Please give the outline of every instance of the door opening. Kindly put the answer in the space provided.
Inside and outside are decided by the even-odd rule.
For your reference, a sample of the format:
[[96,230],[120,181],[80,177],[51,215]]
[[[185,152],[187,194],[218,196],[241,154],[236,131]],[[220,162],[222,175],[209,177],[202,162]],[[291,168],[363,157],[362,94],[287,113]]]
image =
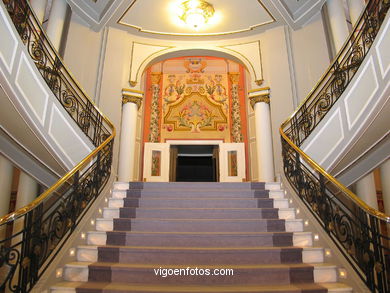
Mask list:
[[171,165],[170,181],[187,182],[215,182],[219,181],[218,150],[218,145],[171,145],[171,150],[170,167]]

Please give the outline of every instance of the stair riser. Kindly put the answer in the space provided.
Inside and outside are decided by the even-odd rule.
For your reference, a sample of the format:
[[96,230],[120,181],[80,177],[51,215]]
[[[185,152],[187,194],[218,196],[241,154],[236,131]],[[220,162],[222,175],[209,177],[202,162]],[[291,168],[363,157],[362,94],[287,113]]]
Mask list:
[[200,247],[233,247],[244,246],[248,247],[259,246],[293,246],[292,233],[287,233],[280,235],[247,236],[237,235],[218,235],[214,236],[209,234],[205,235],[200,234],[198,235],[190,235],[182,234],[158,236],[151,234],[143,234],[141,235],[125,233],[112,233],[108,232],[107,241],[108,245],[156,246],[171,247],[176,247],[180,246],[185,247],[195,246]]
[[177,221],[148,220],[114,219],[96,219],[96,231],[125,231],[148,232],[245,232],[288,232],[299,232],[303,231],[303,223],[299,220],[286,220],[284,225],[284,220],[246,220],[238,221],[216,220],[211,224],[208,220],[203,221],[199,220],[195,222]]
[[141,198],[167,198],[171,197],[178,198],[221,198],[225,199],[236,198],[284,198],[284,194],[283,191],[273,190],[270,191],[266,190],[219,190],[203,191],[195,190],[197,191],[185,190],[180,191],[174,190],[118,190],[114,190],[112,194],[112,198]]
[[[255,264],[302,263],[322,263],[324,260],[323,250],[318,248],[312,249],[287,248],[274,250],[256,249],[255,247],[251,250],[245,249],[237,250],[221,249],[221,247],[217,250],[204,250],[200,249],[195,251],[179,249],[164,250],[141,248],[135,248],[97,247],[86,247],[82,246],[77,248],[77,261],[92,262],[98,261],[103,262],[138,263],[139,264],[146,263],[155,264],[153,263],[166,264],[181,264],[188,263],[202,265],[217,263],[224,264]],[[190,247],[190,242],[182,246],[185,247]]]
[[295,210],[293,209],[238,209],[163,209],[118,208],[104,208],[103,213],[103,217],[107,219],[117,218],[121,217],[126,218],[150,218],[173,219],[278,219],[295,219]]
[[216,263],[226,265],[253,264],[269,264],[292,263],[302,263],[302,249],[272,250],[239,250],[235,251],[227,250],[223,250],[209,251],[211,250],[188,251],[177,249],[168,250],[148,249],[123,249],[102,247],[98,249],[98,262],[113,262],[139,264],[148,264],[175,265],[191,264],[192,265],[212,265]]
[[114,182],[114,189],[152,189],[216,189],[271,189],[280,187],[280,183],[246,182],[243,183],[239,182],[146,182],[148,183],[140,182]]
[[[121,290],[113,289],[105,289],[104,293],[126,293],[130,292],[135,293],[162,293],[161,289],[156,288],[153,290],[149,288],[145,291],[138,287],[137,289],[133,286],[129,286],[129,288],[122,288]],[[87,288],[77,289],[78,290],[71,288],[52,288],[50,293],[94,293],[101,292],[96,289],[92,288],[85,289]],[[352,288],[343,288],[343,287],[332,289],[319,289],[322,287],[318,286],[318,289],[305,289],[304,293],[352,293]],[[251,289],[245,290],[244,288],[240,288],[240,293],[275,293],[275,290],[263,289],[259,289],[255,291]],[[203,288],[202,291],[196,291],[196,293],[223,293],[227,293],[227,291],[220,291],[210,287],[208,288]],[[302,292],[295,288],[287,291],[280,291],[277,293],[298,293]],[[182,291],[176,288],[174,293],[195,293],[193,290],[189,291],[188,290]],[[168,291],[164,291],[165,293],[169,293]]]
[[110,245],[127,245],[142,246],[146,245],[157,246],[179,246],[184,243],[192,242],[194,246],[215,247],[240,246],[246,245],[249,246],[286,246],[309,247],[313,246],[313,241],[312,234],[307,232],[303,233],[280,233],[273,235],[267,233],[258,235],[229,234],[225,235],[195,234],[191,235],[185,234],[164,234],[148,233],[138,234],[122,232],[107,232],[109,235],[104,232],[94,232],[89,232],[87,238],[87,245],[105,245],[106,243]]
[[137,209],[135,214],[131,209],[121,209],[118,215],[122,218],[130,218],[135,216],[138,218],[150,218],[173,219],[278,219],[279,214],[277,209],[268,209],[264,210],[258,209],[251,210],[245,209],[240,210],[218,209],[199,209],[195,210],[187,209],[152,209],[148,210],[144,209]]
[[187,199],[189,200],[181,199],[151,199],[147,200],[143,199],[115,199],[111,198],[109,201],[109,207],[129,207],[152,208],[289,208],[288,201],[285,199],[234,199],[228,201],[222,199],[218,200],[218,199],[213,200],[207,199],[208,200],[202,199]]
[[[337,281],[337,269],[333,266],[323,268],[314,267],[314,272],[310,269],[300,270],[293,269],[293,273],[286,269],[238,269],[234,270],[234,276],[222,277],[224,276],[202,276],[196,280],[191,279],[192,276],[175,276],[163,278],[160,276],[156,276],[152,269],[139,269],[117,268],[112,269],[113,276],[112,281],[116,281],[132,283],[154,283],[166,282],[171,282],[179,284],[180,280],[186,284],[198,284],[195,282],[199,281],[199,284],[205,284],[218,282],[219,284],[255,284],[259,285],[264,284],[268,285],[274,283],[283,284],[303,282],[303,281],[321,283],[327,282],[332,283]],[[64,280],[69,281],[80,282],[95,281],[104,282],[110,279],[111,272],[111,268],[99,268],[92,266],[79,266],[77,267],[65,265],[64,270]],[[306,272],[308,276],[301,276],[305,274]]]
[[150,284],[191,284],[196,285],[215,284],[216,282],[227,285],[232,284],[238,285],[239,284],[245,285],[252,284],[262,285],[269,284],[286,284],[308,282],[313,282],[313,275],[312,268],[302,269],[241,269],[233,271],[233,276],[171,276],[164,278],[160,276],[156,276],[153,270],[128,269],[112,267],[107,269],[98,267],[90,266],[89,269],[89,281],[98,281],[102,282],[107,281],[129,283],[141,283],[139,282]]
[[278,232],[285,231],[285,224],[284,220],[243,220],[239,221],[221,220],[210,221],[206,220],[186,221],[174,220],[176,221],[163,220],[165,221],[157,220],[145,220],[145,221],[136,219],[132,220],[128,219],[113,219],[114,224],[113,227],[115,231],[137,231],[160,232],[265,232],[263,231],[272,232]]

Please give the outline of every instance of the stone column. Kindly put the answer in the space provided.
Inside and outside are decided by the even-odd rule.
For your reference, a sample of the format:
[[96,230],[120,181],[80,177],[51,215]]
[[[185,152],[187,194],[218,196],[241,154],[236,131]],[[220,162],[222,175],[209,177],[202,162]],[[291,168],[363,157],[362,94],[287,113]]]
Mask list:
[[[0,187],[1,185],[0,192],[0,218],[8,214],[12,188],[13,170],[13,164],[6,158],[0,155]],[[0,226],[0,239],[4,239],[6,230],[5,231],[6,226]]]
[[329,20],[333,42],[335,46],[336,53],[341,49],[349,34],[349,32],[344,11],[343,1],[339,0],[327,0],[327,8],[328,12]]
[[122,120],[121,124],[120,145],[119,159],[118,174],[118,180],[124,182],[128,182],[133,180],[134,176],[134,157],[135,151],[136,133],[138,109],[140,108],[142,101],[143,93],[138,91],[130,90],[122,90]]
[[364,0],[348,0],[349,12],[350,17],[352,25],[354,26],[359,18],[360,14],[361,14],[365,7],[365,5]]
[[47,7],[47,0],[30,0],[30,5],[37,17],[41,24],[42,24],[44,19],[46,7]]
[[38,185],[35,179],[34,179],[29,175],[21,171],[20,174],[18,184],[18,188],[17,192],[15,210],[19,209],[25,206],[30,203],[37,197],[38,193]]
[[249,97],[251,105],[253,108],[255,113],[256,133],[257,157],[258,165],[258,180],[262,182],[274,182],[274,164],[273,155],[272,136],[270,114],[270,109],[269,105],[270,101],[269,96],[269,87],[266,88],[256,89],[249,92]]
[[13,174],[13,165],[8,159],[1,155],[0,156],[0,187],[1,185],[0,192],[0,217],[4,216],[4,215],[8,214],[9,210],[9,206],[11,195],[12,184]]
[[385,213],[389,215],[390,215],[390,159],[387,160],[387,161],[383,163],[380,167],[380,173],[382,189],[382,193],[384,204]]
[[57,51],[60,49],[63,32],[65,21],[67,6],[67,2],[64,0],[53,0],[53,1],[48,21],[46,32],[50,40],[54,46]]
[[373,172],[371,172],[356,182],[356,193],[359,198],[360,198],[367,204],[371,207],[375,209],[378,209],[377,196],[376,192],[375,181]]

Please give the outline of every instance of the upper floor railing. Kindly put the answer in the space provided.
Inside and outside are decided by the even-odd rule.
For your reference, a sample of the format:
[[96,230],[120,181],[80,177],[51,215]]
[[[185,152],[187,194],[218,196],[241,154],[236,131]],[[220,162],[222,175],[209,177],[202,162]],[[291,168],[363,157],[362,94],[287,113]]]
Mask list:
[[300,197],[343,253],[372,292],[389,292],[390,268],[390,246],[389,229],[390,217],[370,207],[328,173],[300,149],[301,145],[328,112],[342,94],[359,68],[372,45],[378,33],[390,6],[390,0],[370,0],[349,37],[331,65],[317,84],[289,119],[284,122],[280,128],[284,168],[284,172],[287,179]]
[[63,62],[45,34],[26,0],[3,0],[4,6],[13,22],[20,37],[40,73],[58,100],[80,128],[96,147],[91,153],[56,183],[30,204],[12,213],[0,218],[0,232],[5,235],[4,239],[0,239],[0,292],[27,292],[31,290],[54,258],[93,202],[99,195],[107,182],[110,176],[115,129],[113,125],[100,111],[87,96],[66,68]]

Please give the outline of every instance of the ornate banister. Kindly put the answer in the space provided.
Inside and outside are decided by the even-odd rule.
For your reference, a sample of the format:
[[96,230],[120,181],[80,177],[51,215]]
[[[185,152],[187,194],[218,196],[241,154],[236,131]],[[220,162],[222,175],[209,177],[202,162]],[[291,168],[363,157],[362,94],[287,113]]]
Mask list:
[[95,199],[99,196],[110,176],[115,128],[108,118],[104,116],[78,84],[66,67],[44,32],[26,0],[3,0],[5,7],[31,58],[45,81],[63,107],[96,148],[85,158],[57,182],[30,204],[12,213],[0,218],[0,230],[6,233],[5,239],[0,239],[0,292],[29,292],[42,275]]
[[370,207],[328,173],[305,153],[300,147],[305,140],[329,111],[344,91],[356,73],[372,45],[390,6],[390,0],[372,0],[367,3],[366,7],[349,37],[333,62],[306,98],[292,115],[281,125],[280,129],[284,169],[285,176],[297,194],[303,201],[355,269],[358,274],[372,292],[390,292],[389,280],[390,258],[390,224],[390,217]]

